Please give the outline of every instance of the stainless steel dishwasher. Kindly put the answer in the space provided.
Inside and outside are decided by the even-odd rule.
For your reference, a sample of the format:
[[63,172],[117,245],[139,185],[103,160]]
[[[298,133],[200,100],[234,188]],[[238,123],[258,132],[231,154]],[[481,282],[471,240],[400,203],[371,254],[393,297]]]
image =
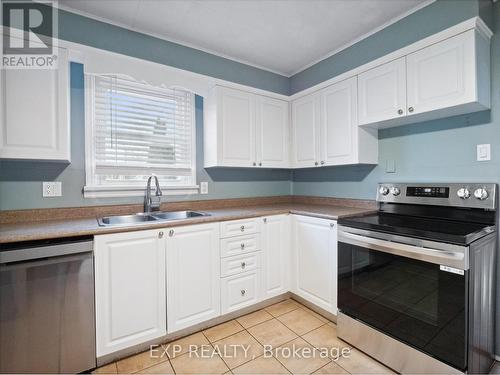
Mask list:
[[77,373],[96,367],[95,344],[93,239],[87,237],[68,240],[58,240],[2,245],[0,253],[0,373]]

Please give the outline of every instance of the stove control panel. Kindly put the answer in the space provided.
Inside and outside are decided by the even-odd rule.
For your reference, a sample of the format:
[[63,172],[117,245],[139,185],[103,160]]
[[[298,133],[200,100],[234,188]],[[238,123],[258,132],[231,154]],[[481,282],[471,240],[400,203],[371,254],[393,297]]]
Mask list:
[[377,194],[377,201],[384,203],[392,203],[415,204],[446,206],[476,208],[480,208],[493,210],[496,209],[496,184],[487,183],[473,184],[466,183],[462,184],[453,183],[449,184],[395,183],[382,183],[378,185]]

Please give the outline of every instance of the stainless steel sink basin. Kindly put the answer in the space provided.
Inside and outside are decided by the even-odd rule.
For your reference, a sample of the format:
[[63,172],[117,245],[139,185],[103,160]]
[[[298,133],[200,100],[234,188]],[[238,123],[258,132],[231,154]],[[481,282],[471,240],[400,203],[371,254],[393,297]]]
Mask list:
[[176,220],[185,219],[204,216],[209,216],[209,214],[201,212],[191,211],[176,211],[172,212],[157,212],[151,213],[151,215],[160,220]]
[[206,213],[193,211],[175,211],[171,212],[153,212],[149,214],[141,213],[133,215],[121,215],[101,217],[97,219],[100,226],[129,226],[154,222],[164,222],[204,216],[210,216]]
[[111,226],[130,225],[146,223],[157,221],[156,217],[146,214],[135,214],[133,215],[118,215],[114,216],[102,217],[98,218],[98,224],[101,226]]

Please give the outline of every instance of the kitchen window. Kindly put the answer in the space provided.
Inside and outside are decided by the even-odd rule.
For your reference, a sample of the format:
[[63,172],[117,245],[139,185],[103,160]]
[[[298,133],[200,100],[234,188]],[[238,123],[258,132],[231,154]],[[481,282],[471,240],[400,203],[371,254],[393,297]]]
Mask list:
[[84,189],[84,197],[118,197],[144,195],[147,178],[153,173],[157,175],[162,188],[166,194],[178,194],[197,193],[196,178],[196,138],[194,104],[194,94],[185,90],[156,87],[126,78],[107,75],[86,75],[86,185]]

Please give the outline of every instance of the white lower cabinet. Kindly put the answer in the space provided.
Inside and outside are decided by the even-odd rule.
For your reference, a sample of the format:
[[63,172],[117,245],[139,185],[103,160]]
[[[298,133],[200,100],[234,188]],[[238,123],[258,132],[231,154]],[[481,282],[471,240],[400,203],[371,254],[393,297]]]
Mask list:
[[220,262],[219,239],[219,223],[212,223],[173,228],[169,230],[166,240],[167,294],[167,309],[168,331],[170,333],[216,317],[220,315]]
[[100,235],[94,237],[96,320],[96,350],[99,357],[166,335],[165,255],[165,241],[161,230],[148,230],[124,233]]
[[293,215],[292,240],[293,244],[292,267],[292,291],[299,296],[312,303],[332,313],[337,314],[337,226],[335,221],[312,217]]
[[263,218],[262,231],[262,251],[263,265],[262,269],[263,293],[263,299],[270,298],[285,293],[289,291],[290,261],[290,235],[291,215],[277,215]]
[[227,277],[221,279],[221,305],[223,314],[235,311],[248,306],[258,303],[261,299],[261,278],[260,269],[256,269],[256,270]]

